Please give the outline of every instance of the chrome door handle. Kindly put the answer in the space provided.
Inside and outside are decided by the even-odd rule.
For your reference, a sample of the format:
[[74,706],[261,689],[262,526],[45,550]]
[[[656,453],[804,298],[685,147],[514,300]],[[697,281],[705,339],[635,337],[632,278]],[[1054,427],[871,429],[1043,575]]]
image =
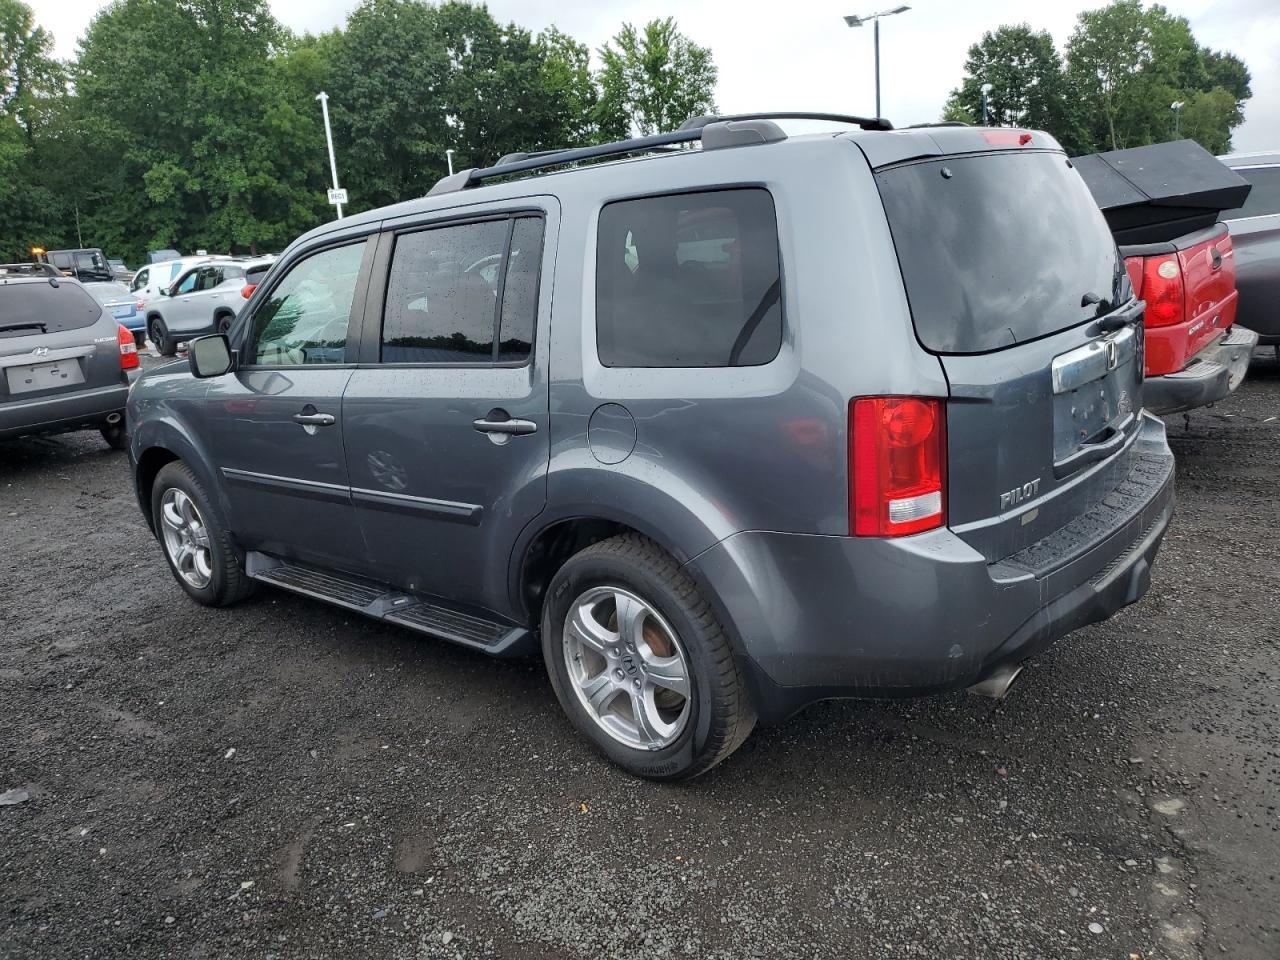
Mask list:
[[311,414],[301,413],[293,415],[292,419],[297,423],[307,426],[330,426],[336,424],[336,419],[333,415],[325,413],[315,413]]
[[519,419],[506,419],[502,420],[486,419],[478,419],[473,421],[474,429],[483,433],[507,435],[527,435],[536,432],[537,426],[536,422]]

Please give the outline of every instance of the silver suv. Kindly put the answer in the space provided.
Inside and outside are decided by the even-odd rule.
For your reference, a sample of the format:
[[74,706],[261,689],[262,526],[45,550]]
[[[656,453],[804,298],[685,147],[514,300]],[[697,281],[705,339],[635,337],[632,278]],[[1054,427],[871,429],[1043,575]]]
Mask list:
[[910,695],[970,686],[1001,695],[1024,661],[1057,639],[1140,598],[1172,510],[1172,459],[1161,422],[1142,412],[1143,317],[1100,211],[1058,144],[1042,132],[941,127],[892,131],[886,121],[848,118],[842,132],[788,137],[771,117],[695,118],[678,131],[622,143],[504,160],[443,179],[427,197],[319,226],[283,253],[228,335],[193,340],[190,361],[148,371],[129,403],[138,501],[180,586],[200,604],[229,605],[263,582],[498,656],[539,649],[561,705],[581,733],[630,772],[664,780],[704,772],[736,748],[758,721],[773,722],[822,697]]
[[256,284],[266,274],[275,257],[249,259],[207,259],[186,269],[168,286],[162,289],[162,295],[146,304],[148,334],[157,351],[166,356],[173,356],[179,343],[205,333],[226,331],[245,302],[245,288]]

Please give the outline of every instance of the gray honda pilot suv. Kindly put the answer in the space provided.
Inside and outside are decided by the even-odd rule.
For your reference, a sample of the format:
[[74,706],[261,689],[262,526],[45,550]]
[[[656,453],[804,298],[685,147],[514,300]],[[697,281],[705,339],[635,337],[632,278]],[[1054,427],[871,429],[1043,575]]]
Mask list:
[[1100,211],[1059,145],[1043,132],[941,127],[893,130],[886,121],[854,118],[842,131],[788,137],[772,117],[695,118],[675,132],[605,146],[506,158],[444,179],[425,197],[323,225],[291,244],[225,335],[193,340],[190,361],[151,369],[132,391],[128,409],[138,500],[182,589],[203,605],[230,605],[260,581],[499,656],[540,648],[557,697],[577,729],[626,770],[661,780],[700,774],[732,752],[753,729],[823,697],[911,695],[971,686],[1001,694],[1024,661],[1063,635],[1139,599],[1172,511],[1172,461],[1161,422],[1142,412],[1143,317]]

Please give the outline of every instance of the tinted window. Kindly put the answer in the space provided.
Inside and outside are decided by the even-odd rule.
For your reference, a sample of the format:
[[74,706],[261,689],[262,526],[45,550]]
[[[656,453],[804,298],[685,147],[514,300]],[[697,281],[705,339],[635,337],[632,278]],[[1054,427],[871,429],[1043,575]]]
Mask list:
[[70,269],[72,266],[72,255],[65,253],[51,253],[49,258],[53,265],[61,269]]
[[1082,180],[1060,154],[1030,152],[1015,154],[990,154],[910,164],[876,174],[918,337],[927,349],[945,353],[977,353],[1031,340],[1093,319],[1098,307],[1081,305],[1085,293],[1116,301],[1121,297],[1123,272],[1113,238],[1098,207]]
[[212,267],[202,267],[198,272],[198,278],[196,289],[200,291],[211,290],[217,287],[222,281],[222,272],[220,268]]
[[250,364],[279,365],[341,363],[345,358],[345,348],[355,290],[365,246],[362,242],[320,252],[294,265],[253,315],[249,349]]
[[770,194],[764,189],[742,189],[614,202],[604,208],[600,217],[597,257],[597,331],[599,359],[608,367],[716,367],[758,365],[771,361],[779,352],[782,336],[779,253],[774,205]]
[[[384,312],[382,359],[387,362],[438,363],[518,361],[528,357],[532,344],[543,226],[541,218],[527,217],[433,228],[398,237],[393,257]],[[510,241],[509,266],[504,275],[502,256]],[[501,334],[495,339],[495,328],[501,318]]]
[[83,328],[91,325],[101,316],[102,308],[82,287],[74,283],[62,282],[55,286],[46,282],[0,283],[0,338],[39,335]]
[[1253,185],[1243,207],[1231,210],[1220,213],[1220,219],[1227,220],[1245,217],[1272,215],[1280,213],[1280,166],[1236,169],[1236,173]]

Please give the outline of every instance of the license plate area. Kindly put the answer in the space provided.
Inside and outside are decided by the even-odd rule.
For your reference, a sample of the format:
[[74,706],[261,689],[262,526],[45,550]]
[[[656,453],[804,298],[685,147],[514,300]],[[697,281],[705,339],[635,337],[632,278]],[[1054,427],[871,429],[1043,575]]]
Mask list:
[[24,366],[10,366],[5,371],[9,394],[21,394],[72,386],[84,383],[84,377],[80,362],[75,358]]
[[1052,368],[1054,399],[1054,458],[1057,463],[1069,461],[1084,449],[1104,444],[1113,439],[1131,422],[1139,401],[1140,331],[1129,325],[1111,337],[1097,340],[1054,358]]

